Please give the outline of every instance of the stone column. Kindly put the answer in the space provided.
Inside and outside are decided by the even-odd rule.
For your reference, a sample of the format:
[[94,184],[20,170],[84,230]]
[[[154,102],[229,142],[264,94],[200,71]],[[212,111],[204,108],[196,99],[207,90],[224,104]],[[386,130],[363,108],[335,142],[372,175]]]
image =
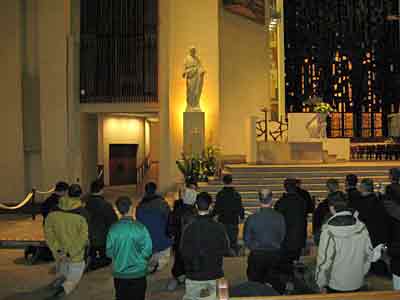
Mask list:
[[76,84],[78,73],[76,57],[76,38],[75,34],[76,20],[80,18],[77,12],[79,1],[75,0],[58,1],[50,0],[39,0],[38,6],[39,52],[40,98],[41,133],[42,168],[42,184],[44,189],[53,185],[57,180],[66,180],[70,182],[79,181],[80,158],[79,127],[80,117],[77,111],[78,102]]
[[258,119],[256,116],[251,116],[247,121],[247,137],[246,135],[247,148],[246,159],[248,164],[256,164],[257,160],[257,134],[256,127]]
[[1,142],[0,155],[0,182],[2,183],[0,191],[0,202],[17,202],[21,201],[24,194],[25,185],[24,174],[23,129],[22,104],[22,79],[21,54],[22,54],[21,43],[22,14],[21,1],[11,0],[2,0],[0,6],[0,39],[1,43],[0,50],[0,65],[2,70],[0,73],[0,87],[2,102],[0,113]]

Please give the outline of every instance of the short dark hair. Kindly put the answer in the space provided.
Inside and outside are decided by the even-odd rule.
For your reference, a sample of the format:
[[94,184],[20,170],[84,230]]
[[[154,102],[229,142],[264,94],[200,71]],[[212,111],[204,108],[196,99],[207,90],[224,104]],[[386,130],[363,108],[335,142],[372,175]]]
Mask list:
[[207,211],[209,208],[212,202],[212,198],[210,194],[206,192],[202,192],[197,195],[196,204],[200,212],[201,211]]
[[132,202],[130,198],[126,196],[122,196],[117,199],[116,204],[117,209],[119,212],[119,213],[123,215],[129,212],[130,207],[131,209],[132,203]]
[[290,193],[296,192],[297,188],[297,180],[294,178],[286,178],[284,181],[284,187],[287,192]]
[[157,190],[157,186],[156,183],[152,182],[148,182],[147,184],[146,182],[145,188],[145,192],[148,194],[155,194]]
[[338,212],[346,210],[348,208],[348,204],[346,196],[343,192],[339,191],[340,192],[333,193],[329,195],[328,196],[328,205],[334,207],[335,211]]
[[90,186],[91,193],[99,193],[104,187],[103,183],[98,180],[96,180],[91,183],[91,188]]
[[198,187],[198,184],[196,179],[192,177],[188,177],[185,181],[185,184],[187,188],[192,188],[194,185],[194,187]]
[[339,183],[337,179],[334,179],[332,178],[327,180],[326,184],[329,190],[338,191],[339,189]]
[[79,184],[73,184],[69,187],[68,192],[69,197],[75,197],[73,198],[80,197],[82,193],[82,190]]
[[227,185],[232,184],[233,178],[231,174],[227,174],[223,176],[223,183]]
[[63,181],[60,181],[56,183],[55,187],[55,191],[58,192],[64,192],[68,190],[69,188],[69,187],[68,183],[67,183]]
[[348,174],[346,177],[346,182],[349,186],[353,186],[353,187],[357,186],[358,181],[358,177],[354,174]]
[[366,192],[373,192],[374,190],[374,185],[373,180],[368,178],[365,178],[361,180],[361,185],[364,186],[362,187],[368,191]]

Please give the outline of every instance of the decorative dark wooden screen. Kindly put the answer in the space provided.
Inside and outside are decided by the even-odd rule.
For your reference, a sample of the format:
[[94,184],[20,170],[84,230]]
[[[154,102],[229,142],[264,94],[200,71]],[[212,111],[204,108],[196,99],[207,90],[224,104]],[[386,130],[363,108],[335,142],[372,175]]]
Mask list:
[[81,102],[87,103],[94,102],[158,102],[157,83],[158,58],[157,44],[158,0],[81,0],[81,25],[80,76]]
[[329,135],[335,137],[371,137],[387,135],[387,115],[392,112],[398,112],[400,103],[400,39],[399,21],[388,21],[386,16],[399,14],[398,0],[285,0],[285,34],[286,108],[287,112],[303,112],[309,110],[303,103],[312,96],[319,96],[332,105],[336,111],[330,120]]

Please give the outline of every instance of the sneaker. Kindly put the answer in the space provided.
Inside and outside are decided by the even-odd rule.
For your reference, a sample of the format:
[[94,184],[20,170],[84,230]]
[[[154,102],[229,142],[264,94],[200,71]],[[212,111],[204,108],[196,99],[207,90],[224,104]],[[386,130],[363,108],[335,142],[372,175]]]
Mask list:
[[45,299],[46,300],[58,300],[63,299],[66,295],[65,291],[64,291],[63,287],[59,287],[53,294]]
[[167,285],[167,290],[170,291],[175,291],[177,289],[178,285],[178,279],[177,281],[174,277],[174,279],[171,279]]
[[180,275],[177,279],[178,283],[181,285],[185,284],[185,282],[186,276],[184,275]]

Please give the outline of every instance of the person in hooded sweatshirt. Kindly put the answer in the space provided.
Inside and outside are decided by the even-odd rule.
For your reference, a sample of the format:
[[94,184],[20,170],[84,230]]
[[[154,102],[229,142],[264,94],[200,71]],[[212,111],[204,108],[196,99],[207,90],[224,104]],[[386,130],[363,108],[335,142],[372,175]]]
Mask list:
[[56,279],[51,285],[53,289],[52,294],[48,299],[59,299],[71,293],[77,286],[83,274],[85,267],[85,263],[86,249],[89,243],[88,228],[88,213],[83,207],[80,198],[82,191],[80,186],[76,184],[72,184],[68,190],[68,196],[64,197],[59,200],[58,208],[53,211],[48,215],[45,223],[44,232],[46,241],[56,261]]
[[388,244],[388,254],[391,259],[391,269],[393,281],[393,288],[396,290],[400,290],[400,182],[400,169],[394,168],[390,170],[389,176],[391,184],[386,187],[384,198],[384,204],[387,212],[390,217],[390,236]]
[[157,186],[154,182],[150,182],[145,185],[145,195],[139,204],[136,209],[136,219],[146,227],[150,234],[152,240],[153,254],[149,263],[149,272],[152,273],[165,267],[169,263],[172,241],[168,235],[168,222],[170,213],[170,209],[168,203],[164,199],[157,191]]
[[168,233],[174,242],[172,247],[174,255],[174,263],[171,271],[173,278],[168,284],[167,289],[171,291],[175,290],[179,284],[184,284],[185,280],[185,268],[180,249],[180,243],[183,232],[186,226],[192,222],[197,214],[197,211],[195,206],[197,195],[197,183],[193,181],[189,181],[186,184],[185,190],[181,191],[180,200],[175,201],[173,210],[169,218]]
[[328,197],[329,208],[332,215],[323,226],[319,243],[315,278],[318,285],[322,292],[355,292],[360,290],[364,283],[364,276],[368,273],[373,257],[373,249],[366,225],[359,220],[348,207],[345,197],[341,194],[333,194]]

